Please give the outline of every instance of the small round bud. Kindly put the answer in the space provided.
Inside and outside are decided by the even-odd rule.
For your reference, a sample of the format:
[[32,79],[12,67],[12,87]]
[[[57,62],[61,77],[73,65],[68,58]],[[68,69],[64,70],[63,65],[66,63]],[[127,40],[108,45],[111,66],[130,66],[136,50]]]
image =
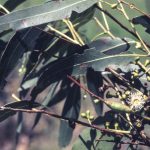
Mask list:
[[86,99],[87,97],[86,93],[85,95],[84,93],[83,98]]
[[90,116],[89,118],[90,120],[94,120],[94,116]]
[[127,96],[130,95],[131,92],[130,91],[126,91],[125,93]]
[[86,118],[86,114],[85,113],[81,113],[81,117],[84,118]]
[[110,122],[106,122],[105,124],[105,128],[108,129],[110,125]]
[[139,76],[140,75],[136,72],[132,72],[134,78]]
[[100,102],[99,99],[94,99],[94,103],[96,104]]
[[142,122],[139,120],[137,120],[135,124],[136,124],[136,126],[140,128],[142,126]]
[[127,97],[126,93],[125,95],[124,93],[122,96],[123,99],[126,99]]
[[117,131],[119,124],[117,123],[115,123],[114,126]]
[[88,110],[87,109],[86,114],[87,117],[90,116],[90,110]]
[[150,76],[147,76],[147,81],[150,82]]
[[142,45],[140,42],[136,42],[135,48],[139,49],[143,46]]

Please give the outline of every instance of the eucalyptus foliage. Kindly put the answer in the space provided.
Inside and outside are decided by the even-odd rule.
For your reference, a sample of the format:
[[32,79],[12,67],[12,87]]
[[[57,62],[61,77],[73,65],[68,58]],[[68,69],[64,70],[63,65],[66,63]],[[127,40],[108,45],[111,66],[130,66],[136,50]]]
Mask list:
[[[12,116],[18,114],[18,121],[16,129],[16,146],[19,142],[19,136],[24,130],[25,126],[24,113],[30,113],[35,114],[34,120],[31,124],[31,134],[45,115],[51,120],[51,117],[59,121],[56,128],[53,122],[48,124],[51,130],[49,134],[57,131],[58,135],[55,139],[56,146],[54,148],[61,149],[70,147],[74,150],[83,149],[95,150],[128,149],[139,149],[144,146],[150,147],[150,136],[146,132],[149,127],[150,121],[149,108],[150,92],[150,45],[147,37],[150,32],[150,15],[135,5],[125,0],[115,0],[111,1],[95,0],[64,0],[36,1],[32,0],[24,1],[5,0],[0,2],[0,71],[0,81],[1,93],[5,92],[5,89],[11,80],[13,76],[19,83],[15,92],[18,96],[13,93],[9,93],[16,102],[9,103],[5,100],[4,105],[0,107],[0,122],[7,120]],[[144,32],[142,34],[138,27],[143,28]],[[32,139],[30,133],[27,138]],[[114,32],[115,30],[121,34]]]

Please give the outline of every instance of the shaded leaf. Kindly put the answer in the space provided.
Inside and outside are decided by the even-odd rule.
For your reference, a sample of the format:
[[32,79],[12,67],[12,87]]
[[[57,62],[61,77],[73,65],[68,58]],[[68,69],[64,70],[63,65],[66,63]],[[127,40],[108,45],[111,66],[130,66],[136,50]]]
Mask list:
[[[28,58],[30,54],[29,51],[32,51],[36,43],[36,39],[37,39],[39,35],[42,31],[35,28],[33,29],[30,28],[30,29],[20,31],[20,32],[15,33],[14,37],[13,35],[12,37],[6,46],[4,50],[1,55],[0,62],[1,67],[0,70],[0,83],[2,88],[5,85],[3,84],[6,79],[6,78],[9,74],[16,66],[16,65],[20,63],[21,65],[21,60],[20,60],[24,55],[24,59],[29,59]],[[24,60],[26,61],[28,60]]]
[[14,0],[12,4],[12,1],[11,0],[7,0],[4,5],[4,7],[8,9],[10,11],[14,10],[17,6],[24,2],[26,0]]
[[1,22],[0,26],[0,30],[7,30],[11,28],[17,30],[23,29],[29,27],[46,23],[59,20],[70,17],[73,11],[80,13],[87,9],[99,1],[97,0],[78,0],[74,1],[66,0],[67,1],[63,1],[57,2],[59,1],[53,1],[46,3],[42,5],[36,6],[22,10],[16,11],[4,16],[0,17],[0,22]]
[[16,146],[18,144],[21,132],[22,132],[23,126],[23,113],[21,112],[18,113],[18,119],[17,117],[18,121],[17,119],[17,124],[16,133],[15,140]]
[[[132,52],[128,50],[132,47],[132,51],[134,47],[134,41],[127,38],[125,43],[124,40],[117,38],[113,40],[107,37],[105,38],[99,39],[99,42],[101,46],[97,49],[94,47],[89,49],[85,49],[81,54],[77,53],[71,56],[60,59],[49,64],[44,66],[43,64],[43,68],[38,72],[33,72],[39,76],[40,74],[40,77],[37,83],[38,86],[33,90],[32,94],[35,95],[40,92],[52,83],[62,79],[66,77],[68,75],[67,74],[75,76],[83,74],[84,76],[86,73],[88,68],[92,68],[96,71],[104,71],[105,67],[109,65],[118,65],[118,67],[121,67],[121,65],[125,65],[131,61],[134,57],[139,55],[133,54],[132,56]],[[121,49],[122,54],[116,54],[116,48]],[[107,41],[112,42],[111,46],[109,43],[107,46]],[[116,42],[117,40],[118,44],[116,46]],[[113,44],[114,41],[114,46]],[[105,54],[110,54],[108,55]]]
[[[26,76],[31,76],[29,75],[33,73],[32,72],[31,70],[35,67],[33,66],[37,65],[36,69],[42,69],[43,65],[43,60],[44,62],[44,64],[48,64],[54,61],[54,55],[58,55],[60,58],[67,54],[67,55],[71,55],[75,53],[77,51],[82,51],[83,48],[79,46],[66,41],[64,43],[64,40],[60,39],[54,35],[51,35],[46,32],[42,32],[37,39],[36,42],[35,48],[36,50],[31,52],[30,58],[27,64],[26,68],[27,68],[23,83],[25,79],[26,81]],[[94,8],[92,7],[79,14],[75,12],[74,11],[71,17],[72,18],[70,18],[76,29],[76,30],[84,24],[88,22],[92,17],[94,13]],[[68,28],[65,24],[62,24],[62,21],[60,22],[55,23],[56,28],[60,28],[61,31],[69,36],[71,36]],[[38,78],[36,78],[29,80],[24,84],[22,86],[23,89],[27,89],[33,85],[37,82]],[[33,37],[32,34],[31,37]]]
[[[66,90],[64,90],[63,86],[60,91],[57,93],[56,91],[58,90],[56,90],[58,85],[59,84],[56,83],[52,84],[49,91],[47,95],[43,101],[41,105],[45,107],[43,109],[47,107],[50,107],[60,102],[66,95]],[[42,115],[40,113],[36,115],[33,126],[32,127],[33,130],[39,122]]]
[[[80,88],[76,85],[74,84],[71,88],[70,85],[72,83],[69,83],[69,85],[66,90],[67,90],[66,100],[63,108],[62,115],[63,116],[67,117],[73,120],[77,120],[79,116],[81,101],[80,92]],[[65,147],[69,144],[71,139],[72,139],[73,131],[74,131],[74,127],[72,126],[67,122],[61,121],[60,127],[59,138],[59,144],[61,147]]]
[[10,0],[4,0],[7,2],[4,3],[4,7],[8,9],[10,11],[21,9],[23,8],[23,9],[27,7],[35,6],[41,4],[45,2],[45,0],[35,0],[37,1],[33,0],[14,0],[13,2]]
[[[99,88],[103,86],[103,81],[101,73],[99,72],[94,71],[92,68],[89,68],[87,71],[86,78],[87,76],[87,85],[89,90],[96,95],[102,97],[104,96],[104,92],[100,92]],[[90,95],[90,96],[92,100],[92,104],[93,102],[96,111],[98,115],[101,115],[103,111],[103,103],[99,102],[99,103],[95,105],[94,100],[95,98],[94,97]]]
[[32,108],[42,106],[38,103],[34,102],[34,103],[30,101],[17,101],[19,102],[15,102],[7,104],[1,107],[0,108],[0,122],[4,121],[6,119],[11,116],[15,115],[17,113],[15,111],[11,110],[7,110],[3,109],[3,107],[21,109],[31,109]]
[[148,16],[144,15],[140,16],[139,16],[132,19],[132,22],[135,24],[139,24],[146,28],[146,32],[150,33],[150,18]]

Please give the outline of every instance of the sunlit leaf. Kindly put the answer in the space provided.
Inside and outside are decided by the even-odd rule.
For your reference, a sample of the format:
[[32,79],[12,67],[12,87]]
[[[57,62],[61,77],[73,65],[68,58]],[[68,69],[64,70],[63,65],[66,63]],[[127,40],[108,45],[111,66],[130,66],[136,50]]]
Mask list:
[[87,9],[99,1],[97,0],[77,0],[69,1],[71,0],[67,0],[63,1],[57,2],[59,1],[53,1],[46,3],[42,5],[36,6],[22,10],[16,11],[4,16],[0,17],[0,22],[1,22],[0,26],[0,30],[7,30],[11,28],[17,30],[23,29],[29,27],[46,23],[54,21],[61,20],[65,18],[69,18],[71,15],[73,10],[74,12],[80,13]]

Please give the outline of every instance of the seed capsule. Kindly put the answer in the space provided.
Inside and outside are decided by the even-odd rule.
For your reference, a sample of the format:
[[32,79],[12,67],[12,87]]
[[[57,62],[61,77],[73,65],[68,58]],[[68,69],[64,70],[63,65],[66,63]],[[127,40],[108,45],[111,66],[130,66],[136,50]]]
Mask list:
[[116,4],[112,4],[111,7],[112,9],[116,9],[118,5],[118,3],[114,3]]
[[133,112],[131,108],[121,103],[114,101],[106,100],[105,102],[108,107],[116,111],[120,112],[124,112],[129,113]]

